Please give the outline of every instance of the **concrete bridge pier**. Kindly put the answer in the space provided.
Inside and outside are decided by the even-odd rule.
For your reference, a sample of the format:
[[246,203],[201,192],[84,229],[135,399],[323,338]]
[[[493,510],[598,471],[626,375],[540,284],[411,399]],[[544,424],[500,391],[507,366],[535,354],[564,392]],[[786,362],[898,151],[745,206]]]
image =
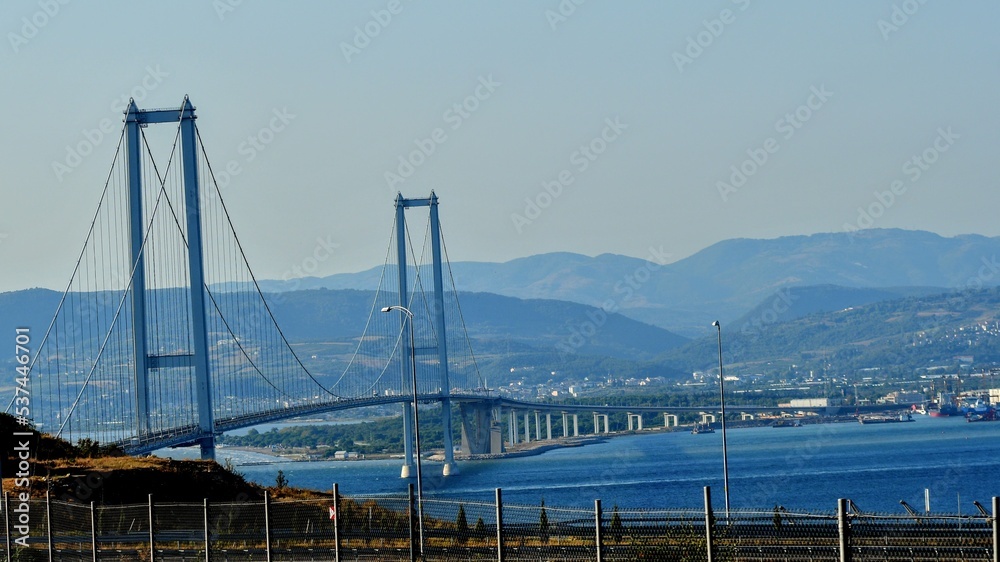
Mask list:
[[716,421],[716,416],[710,413],[700,412],[701,418],[701,424],[713,423],[717,422]]
[[530,426],[530,412],[526,411],[524,413],[524,443],[531,443]]
[[502,452],[497,444],[499,440],[493,436],[499,437],[500,430],[493,417],[493,410],[487,403],[468,403],[462,402],[459,406],[461,429],[461,452],[466,455],[496,454]]
[[568,415],[566,412],[562,412],[562,423],[563,437],[565,438],[569,436]]
[[574,438],[579,436],[579,433],[578,414],[573,413],[575,414],[572,414],[573,420],[573,434]]
[[546,426],[547,440],[552,440],[552,428],[551,413],[546,413]]
[[412,425],[413,417],[412,405],[407,402],[403,404],[403,433],[404,455],[404,462],[401,469],[401,478],[409,478],[415,475],[414,450],[413,429]]
[[513,408],[509,412],[509,440],[512,445],[518,445],[518,418],[517,413]]
[[628,421],[628,430],[632,431],[636,430],[635,420],[637,420],[637,430],[642,432],[643,428],[643,423],[642,414],[637,414],[627,413]]
[[664,427],[667,428],[671,427],[671,420],[674,427],[678,427],[679,423],[678,417],[672,414],[664,413]]
[[608,434],[609,432],[609,416],[605,414],[594,413],[594,434],[596,435],[600,433],[600,422],[603,418],[604,425],[604,429],[603,433]]

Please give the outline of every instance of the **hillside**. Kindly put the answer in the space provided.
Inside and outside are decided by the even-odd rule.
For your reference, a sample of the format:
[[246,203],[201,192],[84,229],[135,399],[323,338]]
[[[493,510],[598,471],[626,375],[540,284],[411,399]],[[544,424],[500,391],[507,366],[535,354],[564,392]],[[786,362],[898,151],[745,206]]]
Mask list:
[[[777,371],[795,363],[799,370],[851,374],[863,369],[878,369],[900,374],[924,371],[938,366],[949,372],[957,372],[963,356],[972,356],[975,368],[1000,364],[1000,288],[958,291],[883,301],[831,311],[808,314],[801,317],[748,327],[746,323],[723,328],[724,355],[731,372],[748,374],[760,371]],[[716,337],[705,337],[663,355],[660,359],[679,368],[696,369],[711,368],[717,343]]]
[[24,437],[15,437],[13,433],[31,431],[30,446],[32,453],[30,490],[33,497],[43,497],[48,489],[56,500],[104,504],[145,503],[150,493],[161,500],[199,502],[206,498],[218,501],[232,501],[237,498],[262,499],[265,488],[245,481],[243,477],[228,470],[213,461],[182,461],[151,457],[140,458],[125,456],[117,449],[104,447],[92,442],[84,442],[74,445],[50,435],[27,429],[16,422],[11,415],[0,413],[0,469],[4,475],[3,486],[4,491],[24,491],[15,481],[18,471],[14,457],[16,445],[25,441]]
[[[486,292],[521,298],[567,300],[597,307],[612,301],[624,315],[691,337],[706,334],[715,318],[731,324],[781,288],[830,285],[852,288],[918,287],[957,288],[1000,285],[1000,265],[994,261],[1000,253],[1000,238],[966,235],[947,238],[928,232],[885,229],[871,229],[852,234],[830,233],[762,240],[738,239],[722,241],[683,259],[668,263],[671,258],[658,249],[644,259],[608,254],[591,257],[568,253],[541,254],[501,263],[459,262],[451,264],[459,291]],[[365,272],[337,274],[328,277],[264,282],[262,286],[275,291],[306,288],[369,289],[377,286],[379,267]]]

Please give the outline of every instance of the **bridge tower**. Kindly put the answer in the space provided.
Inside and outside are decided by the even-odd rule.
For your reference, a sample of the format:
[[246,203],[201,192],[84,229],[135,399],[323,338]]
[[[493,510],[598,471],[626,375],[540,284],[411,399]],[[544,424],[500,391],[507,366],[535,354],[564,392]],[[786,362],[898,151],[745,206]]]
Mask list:
[[[395,201],[396,216],[397,260],[399,283],[399,305],[407,308],[409,298],[406,279],[407,263],[405,209],[413,207],[429,207],[433,279],[433,302],[431,311],[434,330],[437,335],[436,347],[427,348],[415,348],[416,355],[427,354],[436,354],[440,367],[440,399],[442,410],[444,460],[443,475],[447,476],[458,473],[458,469],[454,460],[449,376],[444,301],[440,227],[438,209],[438,199],[433,191],[428,198],[406,199],[399,192]],[[413,465],[413,433],[409,423],[413,419],[411,405],[404,403],[404,462],[401,477],[409,477]],[[403,357],[409,357],[408,342],[403,338]],[[404,370],[410,369],[406,361],[401,361]]]
[[[200,445],[202,459],[214,459],[215,443],[208,350],[198,165],[197,142],[195,127],[195,109],[186,95],[180,109],[158,110],[139,110],[132,99],[125,111],[130,250],[133,267],[130,290],[132,309],[135,379],[135,407],[137,437],[140,441],[150,433],[149,388],[150,373],[160,369],[181,367],[194,369],[199,435],[195,441]],[[180,129],[185,211],[186,219],[193,348],[192,353],[164,355],[152,354],[148,350],[145,260],[143,253],[146,227],[143,220],[141,129],[153,124],[180,122]]]

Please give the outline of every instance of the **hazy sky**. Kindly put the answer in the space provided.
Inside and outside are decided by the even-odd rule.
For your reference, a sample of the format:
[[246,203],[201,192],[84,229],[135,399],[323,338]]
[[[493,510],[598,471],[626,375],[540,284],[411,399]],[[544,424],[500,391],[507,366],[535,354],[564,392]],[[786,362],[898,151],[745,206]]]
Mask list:
[[849,225],[1000,235],[998,174],[1000,35],[996,32],[1000,3],[878,0],[815,3],[794,1],[610,2],[572,0],[480,2],[400,1],[343,2],[6,0],[0,4],[3,125],[0,131],[0,290],[65,286],[86,233],[115,152],[125,100],[133,95],[141,108],[178,106],[186,93],[196,106],[201,135],[215,167],[236,166],[224,195],[257,276],[276,279],[304,263],[322,243],[336,250],[312,272],[321,276],[381,265],[385,255],[396,191],[415,198],[436,191],[452,260],[501,261],[544,252],[615,253],[648,258],[650,246],[679,259],[723,239],[843,231]]

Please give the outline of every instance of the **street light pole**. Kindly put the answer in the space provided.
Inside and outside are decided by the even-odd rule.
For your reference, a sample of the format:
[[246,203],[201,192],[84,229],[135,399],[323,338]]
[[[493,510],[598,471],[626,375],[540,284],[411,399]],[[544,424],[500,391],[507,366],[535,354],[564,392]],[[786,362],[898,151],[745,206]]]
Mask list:
[[421,558],[424,554],[424,532],[422,502],[422,474],[418,406],[418,397],[415,352],[415,342],[413,320],[413,314],[408,308],[401,306],[388,306],[381,309],[384,314],[396,310],[405,314],[409,325],[409,339],[412,391],[412,401],[414,422],[417,489],[417,500],[419,535],[419,542]]
[[724,484],[724,489],[726,516],[728,522],[730,515],[729,488],[727,443],[724,387],[724,381],[722,351],[721,326],[720,321],[715,321],[712,325],[718,329],[719,370],[720,382],[720,397],[722,422],[721,420],[722,432],[723,454]]

